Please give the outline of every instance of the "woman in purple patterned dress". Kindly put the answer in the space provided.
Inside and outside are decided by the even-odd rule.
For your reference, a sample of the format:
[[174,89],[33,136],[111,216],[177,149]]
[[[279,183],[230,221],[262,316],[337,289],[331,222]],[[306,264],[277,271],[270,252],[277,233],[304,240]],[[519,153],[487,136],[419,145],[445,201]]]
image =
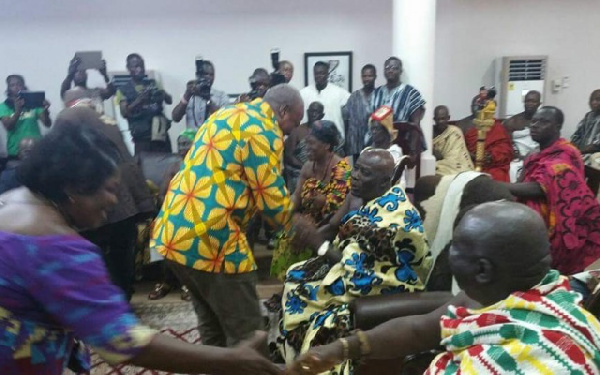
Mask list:
[[30,158],[20,166],[17,173],[23,187],[0,196],[0,374],[61,374],[68,367],[80,373],[89,371],[89,358],[86,347],[90,347],[104,359],[113,364],[126,362],[144,367],[182,373],[243,374],[278,374],[279,370],[253,349],[265,338],[258,335],[250,341],[232,349],[191,345],[170,338],[142,325],[132,312],[120,289],[110,283],[99,249],[78,235],[77,231],[101,225],[109,208],[117,203],[116,192],[120,178],[117,172],[118,151],[112,142],[94,129],[77,123],[55,128],[32,150]]

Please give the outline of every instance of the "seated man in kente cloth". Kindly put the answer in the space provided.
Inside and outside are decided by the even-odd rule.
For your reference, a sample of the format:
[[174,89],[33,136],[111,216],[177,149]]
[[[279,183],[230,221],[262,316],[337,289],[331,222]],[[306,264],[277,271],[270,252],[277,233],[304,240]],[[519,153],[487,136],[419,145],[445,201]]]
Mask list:
[[[369,149],[361,153],[352,172],[351,191],[339,212],[332,218],[330,225],[335,226],[342,216],[337,236],[331,245],[322,231],[318,231],[311,226],[297,220],[295,237],[305,241],[318,250],[319,256],[291,266],[287,272],[283,298],[283,319],[280,324],[281,336],[278,341],[282,355],[289,365],[299,354],[315,346],[329,343],[348,334],[353,326],[347,304],[356,298],[378,294],[423,291],[432,262],[419,214],[399,186],[389,186],[394,169],[394,162],[389,152],[381,149]],[[336,370],[338,374],[351,373],[351,367],[345,364]]]
[[550,268],[550,246],[543,221],[537,213],[524,205],[512,202],[501,201],[482,204],[468,211],[460,221],[455,231],[449,257],[452,271],[463,291],[447,304],[428,314],[396,318],[365,332],[358,331],[353,335],[313,349],[299,358],[288,370],[288,374],[317,374],[349,359],[403,359],[406,355],[436,348],[441,343],[447,350],[435,358],[425,374],[598,374],[600,370],[600,324],[596,318],[580,306],[581,295],[570,290],[568,279]]

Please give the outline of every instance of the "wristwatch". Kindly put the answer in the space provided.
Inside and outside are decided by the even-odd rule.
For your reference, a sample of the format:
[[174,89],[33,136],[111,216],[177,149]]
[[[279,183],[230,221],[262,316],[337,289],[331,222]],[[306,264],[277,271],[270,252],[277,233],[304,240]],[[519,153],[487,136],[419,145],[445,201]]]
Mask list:
[[321,256],[325,256],[325,255],[329,249],[330,245],[331,245],[330,241],[326,240],[327,241],[324,241],[318,249],[317,251],[317,255]]

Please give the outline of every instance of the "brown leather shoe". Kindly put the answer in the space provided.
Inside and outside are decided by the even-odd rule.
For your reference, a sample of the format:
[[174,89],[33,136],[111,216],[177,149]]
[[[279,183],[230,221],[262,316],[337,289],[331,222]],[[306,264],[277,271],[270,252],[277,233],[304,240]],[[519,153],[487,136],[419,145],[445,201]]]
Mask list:
[[186,286],[182,286],[181,289],[181,297],[180,295],[181,300],[186,301],[191,301],[191,296],[189,290]]
[[155,285],[155,289],[151,292],[149,293],[148,298],[150,300],[158,300],[164,298],[172,289],[172,288],[169,284],[165,283],[160,283]]

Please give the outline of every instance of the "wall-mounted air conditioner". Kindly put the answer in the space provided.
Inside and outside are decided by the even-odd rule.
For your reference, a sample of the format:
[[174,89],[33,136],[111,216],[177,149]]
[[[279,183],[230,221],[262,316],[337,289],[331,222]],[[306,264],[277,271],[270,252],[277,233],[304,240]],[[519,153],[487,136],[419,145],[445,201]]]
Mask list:
[[496,60],[496,87],[500,93],[497,99],[499,109],[497,114],[498,118],[507,118],[519,113],[524,110],[523,104],[526,93],[531,90],[538,90],[542,95],[542,103],[544,100],[544,93],[546,82],[547,72],[548,56],[511,56],[509,57],[503,57]]

